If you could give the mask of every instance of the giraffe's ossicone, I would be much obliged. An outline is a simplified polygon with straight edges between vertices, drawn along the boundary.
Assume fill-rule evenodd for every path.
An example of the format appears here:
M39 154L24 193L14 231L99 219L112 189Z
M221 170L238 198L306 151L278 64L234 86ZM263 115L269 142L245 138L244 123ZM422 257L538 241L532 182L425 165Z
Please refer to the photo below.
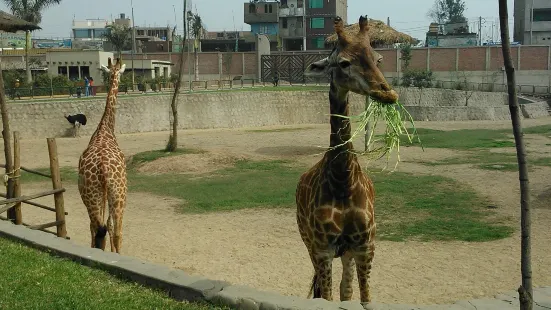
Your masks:
M362 16L359 21L360 31L354 36L345 34L342 18L335 18L335 29L338 39L330 55L326 58L309 65L305 74L319 78L329 76L331 80L329 93L330 109L330 147L325 153L322 159L300 177L296 190L297 222L301 237L307 249L314 268L314 274L311 289L314 298L323 298L332 301L332 263L334 258L341 258L343 269L342 279L340 285L340 300L351 300L353 292L352 285L355 265L359 284L361 302L371 302L369 280L374 256L376 227L374 210L375 194L373 183L362 169L354 152L352 143L348 142L351 136L350 119L341 117L349 115L349 104L348 97L350 91L371 97L382 103L396 103L398 96L385 79L378 66L382 58L370 45L367 18Z
M127 181L125 157L118 145L115 135L115 118L118 88L120 77L125 70L125 65L121 65L119 58L114 66L109 57L107 67L101 64L101 68L110 78L110 88L107 96L105 110L96 130L93 134L87 147L79 159L78 189L82 200L87 209L90 220L91 246L105 250L106 242L105 235L109 232L111 252L121 253L123 215L126 204L127 194ZM107 214L107 222L105 219Z

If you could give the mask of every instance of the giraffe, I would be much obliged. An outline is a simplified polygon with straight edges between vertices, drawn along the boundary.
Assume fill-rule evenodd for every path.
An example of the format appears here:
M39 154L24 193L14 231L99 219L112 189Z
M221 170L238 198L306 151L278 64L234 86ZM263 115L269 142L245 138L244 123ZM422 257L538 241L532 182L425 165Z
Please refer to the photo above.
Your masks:
M371 303L369 280L375 247L374 242L376 227L374 215L374 201L375 191L372 181L362 169L355 154L351 142L345 143L351 136L350 120L333 114L349 115L348 95L350 91L363 95L367 95L385 104L395 103L399 96L388 84L378 67L383 58L370 46L367 17L361 16L359 20L360 30L355 36L344 32L343 20L339 17L335 18L334 27L339 39L328 57L309 65L304 73L308 76L323 77L329 74L331 78L329 95L330 107L330 147L319 162L301 175L296 189L297 223L301 237L307 249L315 271L308 297L321 298L332 301L332 260L341 257L343 271L340 287L340 301L351 300L353 292L352 285L354 267L355 265L359 284L361 303Z
M120 77L125 70L125 65L121 66L120 59L113 65L110 57L107 66L101 65L101 69L110 76L110 89L107 96L105 110L96 130L91 137L88 146L84 151L79 160L79 171L78 186L82 201L86 207L90 218L91 242L91 247L105 250L106 243L105 236L109 232L111 251L120 254L122 241L122 222L127 196L127 182L125 156L119 147L114 133L115 123L115 108L117 100L118 88ZM109 206L107 224L105 220L106 204Z

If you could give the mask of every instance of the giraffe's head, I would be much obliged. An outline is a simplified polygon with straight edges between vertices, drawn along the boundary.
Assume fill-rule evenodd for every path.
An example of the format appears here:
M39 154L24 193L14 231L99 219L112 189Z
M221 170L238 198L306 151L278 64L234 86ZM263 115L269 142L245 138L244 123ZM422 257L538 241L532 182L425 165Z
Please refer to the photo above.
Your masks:
M367 17L361 16L359 20L359 31L354 35L347 34L344 29L344 25L341 17L335 17L334 26L338 39L331 53L328 57L309 65L305 72L305 76L318 77L325 77L328 73L336 87L342 90L354 92L363 95L367 95L380 102L389 104L394 103L398 100L398 94L391 87L380 70L378 66L382 60L382 56L371 47L368 32L369 29Z
M124 73L125 69L125 64L121 64L120 58L117 58L117 61L114 65L110 57L108 59L108 66L103 65L102 63L101 68L105 73L109 75L109 80L110 78L111 83L116 82L115 85L119 84L121 75Z

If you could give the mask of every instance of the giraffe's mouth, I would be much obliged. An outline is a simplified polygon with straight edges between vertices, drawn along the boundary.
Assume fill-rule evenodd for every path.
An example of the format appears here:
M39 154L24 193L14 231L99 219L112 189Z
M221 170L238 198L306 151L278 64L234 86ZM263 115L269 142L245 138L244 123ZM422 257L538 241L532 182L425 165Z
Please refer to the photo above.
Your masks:
M369 92L369 96L376 101L382 103L389 104L393 104L397 102L399 97L397 92L396 91L391 89L392 90L384 91L371 91Z

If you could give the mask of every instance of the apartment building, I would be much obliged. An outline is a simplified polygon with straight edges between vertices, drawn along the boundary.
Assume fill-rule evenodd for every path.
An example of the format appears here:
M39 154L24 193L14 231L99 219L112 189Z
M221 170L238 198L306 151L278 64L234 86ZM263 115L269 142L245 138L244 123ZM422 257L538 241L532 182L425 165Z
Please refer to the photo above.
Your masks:
M282 0L278 1L272 0L249 0L244 6L244 21L251 26L251 33L256 34L278 35L282 49L286 51L315 50L326 49L325 42L325 38L333 33L333 25L332 21L335 16L341 16L346 24L347 20L347 0Z
M515 0L514 7L514 41L518 42L524 45L551 45L551 0Z

